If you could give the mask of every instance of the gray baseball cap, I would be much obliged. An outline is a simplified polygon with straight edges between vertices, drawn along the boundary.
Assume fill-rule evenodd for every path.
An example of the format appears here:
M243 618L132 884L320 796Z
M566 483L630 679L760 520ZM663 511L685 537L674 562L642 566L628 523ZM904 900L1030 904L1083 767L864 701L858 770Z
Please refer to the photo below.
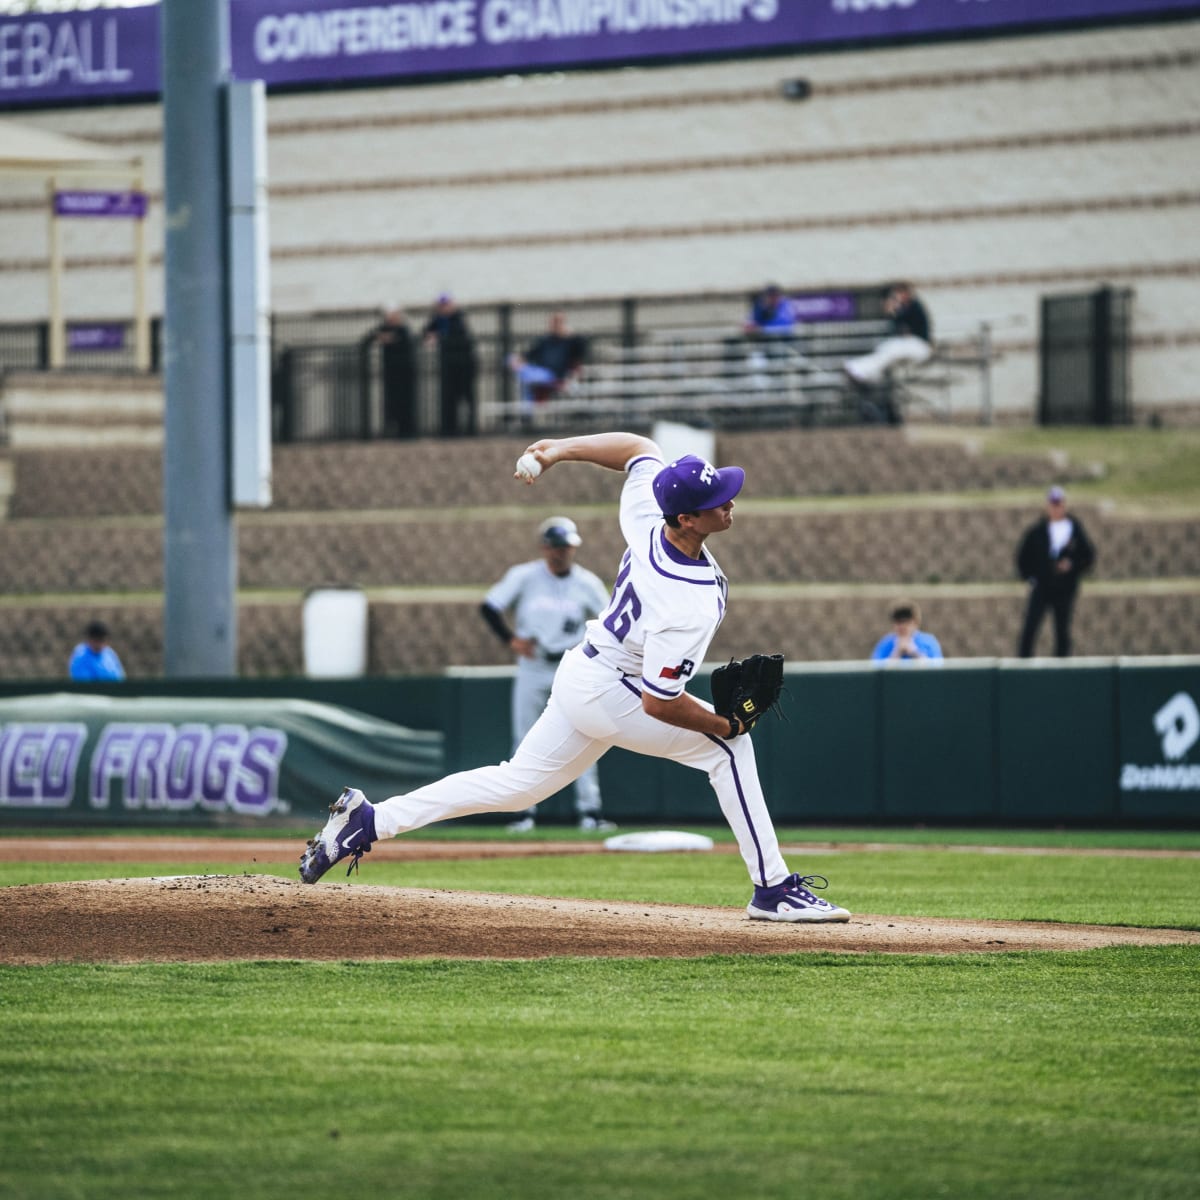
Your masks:
M582 541L575 524L571 519L564 516L554 516L548 518L541 523L538 531L541 542L544 546L555 547L579 547Z

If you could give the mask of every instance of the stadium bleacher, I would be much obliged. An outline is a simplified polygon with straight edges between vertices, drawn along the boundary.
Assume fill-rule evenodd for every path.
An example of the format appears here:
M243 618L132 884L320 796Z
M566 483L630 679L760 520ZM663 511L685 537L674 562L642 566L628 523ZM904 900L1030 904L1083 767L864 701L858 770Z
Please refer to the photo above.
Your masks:
M840 428L721 433L716 457L751 469L737 533L714 546L738 598L712 649L715 658L767 646L797 661L862 659L884 626L887 605L899 593L915 595L950 656L1009 655L1015 639L1024 594L1010 567L1016 537L1037 509L1044 484L1088 476L1042 457L975 454L966 440L902 429ZM585 539L580 560L606 578L621 552L613 511L621 479L600 469L552 472L534 489L514 486L510 467L526 440L497 437L454 442L332 443L276 447L274 509L239 516L239 670L246 676L284 676L302 673L301 605L306 588L335 584L361 585L370 595L369 671L387 675L437 673L447 666L501 664L506 658L476 614L480 595L509 564L534 554L532 528L550 510L575 515ZM13 490L0 533L0 635L7 647L6 677L40 679L62 676L67 653L88 618L108 622L132 678L162 673L162 575L161 452L134 447L8 451ZM1194 653L1200 651L1200 598L1189 581L1200 575L1200 526L1182 517L1130 516L1085 503L1078 506L1101 551L1097 573L1086 586L1075 626L1080 654Z

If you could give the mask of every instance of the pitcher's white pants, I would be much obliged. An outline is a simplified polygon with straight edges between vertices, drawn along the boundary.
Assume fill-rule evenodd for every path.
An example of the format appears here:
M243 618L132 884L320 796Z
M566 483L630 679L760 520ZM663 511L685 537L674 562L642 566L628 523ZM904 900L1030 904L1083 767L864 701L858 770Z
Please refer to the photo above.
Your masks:
M548 704L559 663L549 663L539 660L521 659L517 665L512 694L513 753L541 716ZM602 806L597 767L594 763L580 774L574 784L576 813L581 818L587 817L600 818ZM527 815L534 816L534 810L530 807Z
M862 383L875 384L881 383L889 370L902 363L917 365L928 360L932 354L932 346L923 339L911 335L886 339L869 354L847 360L844 365L846 371L855 379Z
M520 811L548 797L573 781L614 745L643 754L670 759L706 772L724 816L733 831L754 884L773 886L788 876L759 781L751 737L744 735L729 741L670 726L642 712L639 683L584 655L580 646L563 656L548 706L508 762L452 775L405 795L394 796L374 807L377 836L389 838L439 821L478 813Z

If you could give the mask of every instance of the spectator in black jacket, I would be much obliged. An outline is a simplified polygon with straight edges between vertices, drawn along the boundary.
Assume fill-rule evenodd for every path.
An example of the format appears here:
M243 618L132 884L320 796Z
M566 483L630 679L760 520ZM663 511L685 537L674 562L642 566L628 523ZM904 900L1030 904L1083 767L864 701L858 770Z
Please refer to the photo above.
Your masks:
M1046 514L1028 529L1021 540L1016 559L1018 574L1030 584L1027 605L1017 653L1023 658L1032 656L1039 629L1047 608L1053 609L1056 657L1069 657L1071 653L1071 621L1080 578L1095 562L1095 550L1080 520L1067 511L1065 492L1056 486L1049 490L1046 500Z
M476 413L475 388L477 365L474 342L465 317L451 295L443 293L438 296L430 316L423 329L423 342L427 347L437 345L439 360L440 431L442 436L451 437L474 432Z
M398 305L389 303L382 307L380 323L367 334L363 342L364 354L373 346L380 347L383 394L383 432L385 437L413 438L417 433L416 393L417 383L417 366L414 342L405 313Z

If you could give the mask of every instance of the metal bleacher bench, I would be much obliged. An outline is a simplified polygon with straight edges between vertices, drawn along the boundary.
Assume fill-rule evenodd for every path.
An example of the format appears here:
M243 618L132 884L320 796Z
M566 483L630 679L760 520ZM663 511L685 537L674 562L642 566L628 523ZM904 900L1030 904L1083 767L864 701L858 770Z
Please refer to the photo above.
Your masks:
M661 418L698 419L728 426L781 422L805 424L847 424L863 419L863 396L848 383L840 365L848 358L866 352L887 335L889 326L882 321L812 323L799 327L793 335L778 337L747 337L728 327L665 328L647 331L635 346L598 343L580 377L546 402L527 410L519 402L482 404L480 415L483 427L551 428L564 425L645 424ZM904 406L925 405L930 390L944 395L963 365L976 366L982 359L962 356L972 347L940 346L931 362L897 376L891 385Z

